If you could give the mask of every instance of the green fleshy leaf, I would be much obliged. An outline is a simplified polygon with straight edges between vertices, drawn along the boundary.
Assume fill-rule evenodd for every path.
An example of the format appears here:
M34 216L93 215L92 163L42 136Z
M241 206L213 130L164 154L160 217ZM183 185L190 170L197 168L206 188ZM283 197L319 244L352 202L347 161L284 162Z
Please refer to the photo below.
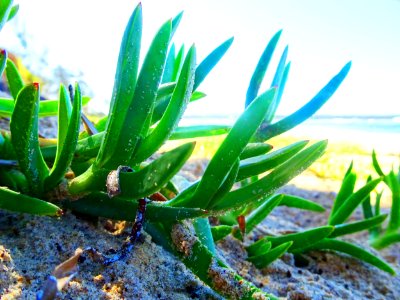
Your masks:
M130 18L124 33L123 39L121 44L114 84L113 94L110 105L110 113L107 124L107 132L99 154L97 158L98 164L103 165L115 154L117 148L120 147L119 141L120 137L119 132L125 127L126 119L123 114L131 105L132 100L134 96L137 78L142 31L142 8L140 3L134 11ZM130 141L135 144L138 141Z
M247 258L247 260L253 263L256 267L260 269L266 267L281 256L288 251L288 249L292 246L292 242L290 241L285 243L284 243L277 246L273 248L269 251L260 255L256 256L251 256Z
M10 190L2 187L0 187L0 209L3 209L16 212L33 214L38 215L59 216L62 214L62 210L57 206L51 203L35 198L24 195Z
M217 192L233 164L243 151L252 136L264 117L267 109L274 96L275 89L271 89L257 98L238 119L225 139L215 154L207 167L193 198L187 205L203 208L207 208L215 193Z
M156 99L159 84L160 84L166 57L171 30L171 21L167 21L161 28L155 37L146 56L144 61L136 83L135 92L132 100L127 107L125 107L124 125L119 131L109 132L119 137L114 151L110 151L113 155L104 161L104 167L113 169L121 165L127 165L131 160L134 153L138 148L139 143L147 136L151 121L151 115ZM103 163L102 160L98 160L100 167ZM110 152L106 147L103 151ZM101 147L99 154L100 154L104 146Z
M385 233L385 234L375 239L371 242L371 246L379 250L387 247L391 245L396 243L400 243L400 232L388 232L390 233Z
M170 140L174 140L191 138L202 137L213 136L220 135L228 133L231 128L230 126L220 125L194 125L196 126L192 126L178 127L176 128L170 137Z
M197 236L202 244L207 247L207 248L211 253L215 254L215 246L211 229L208 218L197 218L193 221L193 225Z
M389 231L397 231L400 227L400 182L397 178L396 174L395 174L392 169L391 171L385 178L391 190L392 194L392 201L391 208L390 217L387 229Z
M8 20L12 8L13 0L4 0L0 1L0 31Z
M246 247L246 251L247 251L249 257L253 257L261 255L265 253L269 252L272 246L271 242L267 241L264 239L263 238L261 242L258 241Z
M181 146L163 154L163 155L139 171L135 172L120 173L121 196L138 199L139 198L153 194L161 188L179 171L190 156L196 143L188 143Z
M396 273L392 267L384 261L367 251L350 243L334 239L325 239L321 241L314 244L306 250L308 251L313 250L333 250L347 254L370 264L375 266L380 269L394 276Z
M212 201L213 202L217 201L228 193L231 189L235 183L239 168L239 160L238 158L234 164L233 164L231 169L227 175L225 179L218 190L214 195Z
M224 42L210 53L198 66L195 73L195 80L193 88L194 92L195 91L209 73L215 66L220 60L229 48L231 45L233 41L233 37Z
M265 219L276 206L278 206L283 198L283 195L274 195L266 200L263 204L253 211L252 211L250 215L246 217L246 233L250 233L253 229Z
M271 138L279 135L295 127L303 122L308 119L325 104L337 89L343 81L347 75L349 71L351 66L351 61L343 67L341 71L330 80L327 85L320 90L317 95L301 108L292 114L273 124L268 127L268 130L264 130L258 131L256 137L255 135L254 141L259 142L267 141Z
M18 4L13 6L12 6L8 16L7 22L11 20L15 17L19 10L19 6Z
M81 92L78 84L76 84L75 88L72 112L70 114L70 100L66 93L65 88L61 88L60 92L59 129L59 134L61 134L57 147L57 154L52 168L48 177L46 178L45 183L46 190L50 190L59 184L63 178L71 163L74 156L79 134L82 103L81 96Z
M323 226L315 228L296 233L294 233L278 236L273 236L275 237L269 236L265 237L266 240L271 242L273 247L289 241L293 241L293 243L288 250L290 252L303 252L303 249L306 248L327 237L334 231L334 226Z
M33 195L40 196L43 192L44 186L43 186L45 178L48 176L49 171L40 150L38 138L38 121L39 99L39 84L35 83L24 87L18 95L13 113L11 117L10 126L13 146L18 159L19 165L26 177Z
M182 45L177 54L175 58L175 60L173 72L172 77L173 81L175 81L177 80L183 64L185 50L184 45Z
M373 150L372 155L372 160L373 166L375 170L379 176L385 176L383 172L377 159L377 156L375 150Z
M356 174L351 172L351 168L350 167L347 173L346 171L346 174L343 180L339 191L333 203L333 206L330 215L329 220L331 220L333 216L346 200L348 198L353 194L357 176Z
M346 199L343 203L332 216L329 220L329 225L335 225L340 224L346 221L350 216L356 208L373 190L382 179L383 178L379 178L371 181L363 187Z
M284 185L312 164L317 159L322 155L325 150L327 145L327 141L322 141L316 143L300 152L285 162L280 165L267 175L259 180L244 187L233 191L229 193L223 198L212 206L212 210L222 210L238 208L254 203L271 195L275 190Z
M386 220L387 214L383 214L378 216L373 217L360 221L344 224L335 225L335 228L333 233L328 237L333 238L340 236L354 233L372 228L377 226L381 224Z
M162 80L161 79L162 84L168 83L174 81L172 77L174 69L175 57L175 46L176 45L172 44L169 50L168 55L166 61L164 70Z
M284 206L302 209L317 212L324 212L325 208L319 204L309 200L305 199L304 198L290 195L283 195L283 197L280 203L279 204L280 206Z
M297 153L307 145L309 141L300 141L290 145L274 151L267 154L252 158L242 161L240 166L239 173L237 177L237 181L257 175L272 169L286 161Z
M23 87L24 87L24 83L20 74L14 62L9 59L7 59L7 63L5 71L11 95L14 99L16 99L18 94Z
M211 231L213 238L214 242L221 240L227 236L232 233L232 227L227 225L217 225L219 226L215 226L211 227Z
M109 196L105 193L99 192L95 192L75 201L71 201L67 200L63 202L63 207L65 207L81 213L93 216L107 218L117 220L121 220L134 221L138 206L138 202L134 200L118 197L109 198ZM197 208L173 207L167 207L159 202L149 202L146 207L146 220L151 221L159 221L166 222L201 217L205 215L205 211Z
M262 143L249 143L245 148L241 154L240 157L241 160L247 159L249 158L258 156L266 153L273 149L273 146L268 144Z
M261 56L255 70L253 74L247 91L246 97L245 108L257 97L261 84L263 80L270 61L272 57L274 51L278 42L282 31L280 30L272 37Z
M176 86L171 99L165 112L157 125L142 142L137 153L133 156L132 164L138 163L146 159L159 149L160 146L168 139L180 120L187 106L192 92L194 73L194 69L196 62L196 52L194 46L189 51L183 66Z
M51 116L56 116L58 112L58 104L59 100L42 100L39 104L39 118ZM0 116L9 117L12 113L14 109L15 103L16 102L12 99L0 98ZM91 99L88 97L83 96L85 97L82 97L82 105L84 106L88 104Z
M285 68L288 50L288 46L286 46L283 53L282 54L276 71L272 82L271 87L275 87L279 91L281 86L281 82L284 77L286 70L286 78L288 70ZM280 97L278 98L279 93L277 91L274 101L271 106L263 122L263 124L270 124L274 117L275 117L276 111L280 103L281 98ZM283 89L282 88L281 95L283 91ZM262 124L261 127L265 127Z

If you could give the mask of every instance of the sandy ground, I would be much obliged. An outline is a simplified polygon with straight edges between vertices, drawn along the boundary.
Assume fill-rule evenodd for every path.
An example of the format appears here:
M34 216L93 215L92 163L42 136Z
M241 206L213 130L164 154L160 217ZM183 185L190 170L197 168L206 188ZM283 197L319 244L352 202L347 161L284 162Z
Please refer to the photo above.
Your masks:
M92 246L104 251L111 248L117 249L126 235L126 231L118 236L108 230L107 220L92 222L68 213L59 220L54 218L14 214L0 210L0 299L32 299L57 264L71 256L78 247ZM344 255L325 252L313 252L305 256L306 264L296 261L291 254L287 254L266 268L259 270L245 260L246 254L242 245L235 239L229 237L218 243L218 254L241 275L266 291L288 299L400 299L400 276L393 277L376 268ZM203 284L177 259L151 241L151 237L144 233L143 243L138 243L128 259L116 263L106 268L90 262L83 264L77 277L70 282L60 295L59 299L218 299L219 297ZM254 232L253 239L268 232L281 232L285 230L295 230L323 224L326 216L283 207L279 207ZM288 186L283 191L315 200L329 209L335 194L331 192L312 191ZM396 245L379 254L393 264L399 273L400 245ZM365 236L357 236L352 240L368 248Z
M15 214L0 210L0 299L34 299L36 294L56 265L73 255L76 248L91 246L103 251L119 248L128 233L124 231L119 235L111 231L108 220L92 221L67 213L61 219ZM313 252L304 256L305 261L298 261L291 254L287 254L266 268L259 270L247 261L243 245L233 238L229 237L217 244L218 254L242 276L264 290L284 298L293 299L400 299L400 276L391 276L374 267L344 255L326 252ZM59 299L221 299L214 292L200 282L179 260L151 241L151 237L144 232L142 242L137 244L129 257L106 268L88 261L80 265L80 272L59 295ZM318 214L282 207L278 208L245 240L245 244L269 232L279 233L288 230L299 230L324 224L334 197L340 182L332 180L325 180L306 173L284 188L284 192L314 200L328 209L326 213ZM377 254L392 264L399 274L400 245L395 245ZM204 171L204 160L187 165L182 173L190 182ZM366 234L348 237L354 242L372 251L368 246ZM361 218L360 212L356 212L354 218Z

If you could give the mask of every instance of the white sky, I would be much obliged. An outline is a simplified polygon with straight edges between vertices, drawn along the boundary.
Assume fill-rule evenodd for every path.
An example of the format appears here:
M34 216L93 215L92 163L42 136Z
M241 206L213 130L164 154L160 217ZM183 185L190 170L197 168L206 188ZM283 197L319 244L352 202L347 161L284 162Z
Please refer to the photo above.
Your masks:
M289 45L289 59L293 63L279 113L286 114L292 112L314 96L348 61L352 60L353 64L349 75L338 91L319 114L400 114L400 0L284 0L280 1L260 0L143 0L144 38L142 45L146 48L158 28L163 22L181 11L186 11L173 41L179 46L183 43L189 47L193 42L197 46L199 63L211 50L233 35L235 41L226 55L198 89L209 95L189 109L189 114L236 114L241 113L249 80L257 62L268 41L277 30L284 29L263 89L269 86L276 64L285 46ZM64 66L71 70L84 72L86 81L94 92L93 109L107 111L112 89L120 41L127 21L138 1L127 0L109 1L69 0L20 0L19 19L13 21L24 27L30 39L29 53L46 53L50 66ZM6 25L0 36L0 45L5 48L10 47L17 41L10 25Z

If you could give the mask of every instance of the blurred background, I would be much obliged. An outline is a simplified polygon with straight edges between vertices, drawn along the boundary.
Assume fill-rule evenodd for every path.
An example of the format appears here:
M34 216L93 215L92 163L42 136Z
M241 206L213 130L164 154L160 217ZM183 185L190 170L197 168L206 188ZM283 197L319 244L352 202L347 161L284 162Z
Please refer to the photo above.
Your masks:
M400 150L400 0L337 0L333 1L303 0L272 1L264 0L239 1L185 0L143 0L143 49L146 49L160 25L183 10L184 15L174 39L176 46L196 44L199 62L219 44L232 36L236 37L233 44L223 59L201 85L200 90L208 94L206 98L190 105L183 122L190 123L232 123L243 110L246 91L253 71L268 41L278 30L284 29L261 91L268 88L280 56L285 46L289 45L289 59L292 63L290 74L278 113L279 117L290 114L307 102L349 61L353 63L350 73L340 88L315 117L291 133L318 138L331 138L355 139L365 142L373 139L375 145L382 144ZM82 83L85 94L91 96L90 111L107 113L112 89L120 42L128 19L138 1L120 0L112 3L99 1L19 0L20 10L16 18L3 29L0 45L19 57L23 65L46 82L43 90L47 97L56 97L59 82L70 83L76 80Z

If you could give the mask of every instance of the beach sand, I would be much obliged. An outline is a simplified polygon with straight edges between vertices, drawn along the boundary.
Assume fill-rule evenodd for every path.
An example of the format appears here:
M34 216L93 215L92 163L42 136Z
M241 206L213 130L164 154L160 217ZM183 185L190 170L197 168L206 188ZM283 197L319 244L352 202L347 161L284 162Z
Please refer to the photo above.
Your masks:
M89 221L69 212L61 218L40 217L0 211L0 299L33 299L55 266L73 255L75 249L91 246L103 252L109 249L117 249L125 238L129 228L117 234L107 220ZM242 276L264 290L287 299L400 299L400 275L392 276L374 267L347 256L329 252L312 252L304 255L304 261L298 261L292 254L286 254L266 268L259 270L246 260L246 253L241 243L232 237L228 237L217 244L217 254ZM134 249L127 259L115 263L108 267L103 267L89 261L82 264L79 273L59 294L59 299L221 299L211 289L204 285L177 259L162 248L152 242L149 235L143 233L143 241L136 244ZM315 171L307 171L280 191L303 197L320 203L328 210L324 213L313 213L280 206L245 240L245 245L267 233L281 233L293 230L300 230L325 224L333 200L340 184L339 178L330 179L318 175ZM395 245L378 253L368 246L367 234L363 233L346 238L386 259L400 273L400 245ZM208 160L193 160L182 170L181 175L189 181L194 181L203 172ZM352 218L357 220L362 217L361 212L357 211Z

